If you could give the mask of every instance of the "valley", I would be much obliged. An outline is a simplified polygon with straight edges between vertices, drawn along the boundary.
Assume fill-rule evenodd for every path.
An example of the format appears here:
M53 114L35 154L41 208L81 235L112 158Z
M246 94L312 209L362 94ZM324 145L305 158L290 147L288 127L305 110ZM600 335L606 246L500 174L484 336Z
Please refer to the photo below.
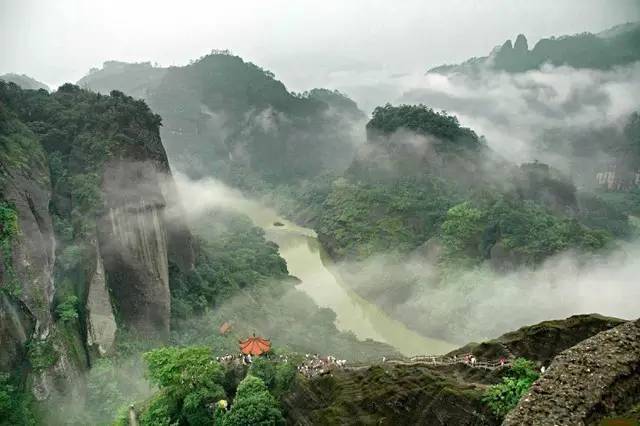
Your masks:
M486 56L461 60L473 46L438 45L435 28L421 28L418 38L412 25L367 29L372 35L385 34L394 47L372 49L369 39L360 53L347 43L329 43L349 62L337 67L331 52L316 48L321 66L300 55L284 71L287 80L259 63L275 64L308 42L295 30L298 45L279 51L267 43L273 33L253 34L250 45L261 46L259 56L211 48L207 38L181 45L147 41L172 58L160 64L128 51L85 47L70 64L50 64L43 74L63 73L68 81L58 87L5 68L0 58L0 426L120 426L599 424L608 420L640 421L640 51L638 22L590 32L543 36L531 48L524 34L502 43L511 25L478 44L501 42ZM433 67L432 47L446 47L439 56L460 63ZM387 95L367 112L359 100ZM234 24L211 40L241 33ZM208 54L189 56L206 40ZM219 31L216 12L205 31ZM354 87L358 101L335 87ZM94 17L111 14L87 4ZM133 47L139 39L123 26ZM396 7L409 22L407 4ZM294 18L279 17L291 29ZM408 46L422 43L419 55Z

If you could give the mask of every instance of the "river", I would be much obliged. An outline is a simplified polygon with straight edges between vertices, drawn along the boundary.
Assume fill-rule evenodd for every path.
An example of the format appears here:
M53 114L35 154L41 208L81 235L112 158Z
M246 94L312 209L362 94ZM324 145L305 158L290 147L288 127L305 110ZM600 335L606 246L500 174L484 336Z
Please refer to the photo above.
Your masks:
M336 315L336 327L342 331L351 331L360 339L371 339L389 344L406 356L430 354L436 355L448 352L456 347L446 341L425 337L409 329L402 323L391 318L378 307L362 298L341 282L340 278L331 271L328 259L319 243L313 230L299 226L278 216L274 210L253 202L244 202L235 206L250 217L256 225L263 228L268 239L276 243L280 248L280 254L286 261L290 273L302 281L296 287L314 300L317 305L333 310Z

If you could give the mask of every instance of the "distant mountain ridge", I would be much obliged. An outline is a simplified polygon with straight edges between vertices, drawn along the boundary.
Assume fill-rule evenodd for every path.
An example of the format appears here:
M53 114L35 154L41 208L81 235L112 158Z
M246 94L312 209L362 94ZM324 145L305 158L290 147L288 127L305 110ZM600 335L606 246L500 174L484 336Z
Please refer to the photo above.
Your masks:
M640 23L636 22L619 25L595 34L587 32L557 37L542 38L530 51L526 37L519 33L514 44L509 40L495 48L488 56L471 58L460 64L446 64L432 68L427 72L441 74L464 73L473 73L485 70L505 71L511 73L522 72L538 68L547 63L556 66L566 65L576 68L608 69L614 66L627 64L640 60Z
M268 182L278 182L311 177L328 170L346 169L355 153L353 134L355 122L364 127L365 116L353 101L341 93L325 89L314 89L301 94L288 91L284 84L275 78L274 74L227 51L214 52L184 66L163 68L144 63L105 62L101 70L93 70L77 83L82 87L103 93L119 90L132 96L143 98L163 119L162 136L170 159L180 168L180 163L194 176L213 175L241 186L242 182L232 181L237 178L243 180L249 175Z
M47 85L24 74L7 73L7 74L0 75L0 80L4 80L8 83L13 83L19 86L23 89L30 90L36 90L43 89L47 91L51 90Z

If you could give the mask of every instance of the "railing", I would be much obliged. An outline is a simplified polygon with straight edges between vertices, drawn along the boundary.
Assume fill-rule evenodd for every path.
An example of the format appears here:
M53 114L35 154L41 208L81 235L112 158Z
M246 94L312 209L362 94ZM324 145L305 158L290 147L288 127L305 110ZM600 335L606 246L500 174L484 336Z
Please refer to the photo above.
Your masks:
M480 361L470 356L454 357L432 356L424 355L407 358L383 358L382 364L406 365L411 366L449 366L462 364L472 368L476 368L492 370L508 366L512 363L506 358L502 360L492 361ZM327 373L336 369L341 370L356 371L370 368L373 364L343 364L339 365L332 363L318 363L317 359L308 363L303 363L302 366L308 365L308 368L299 368L300 372L309 377Z

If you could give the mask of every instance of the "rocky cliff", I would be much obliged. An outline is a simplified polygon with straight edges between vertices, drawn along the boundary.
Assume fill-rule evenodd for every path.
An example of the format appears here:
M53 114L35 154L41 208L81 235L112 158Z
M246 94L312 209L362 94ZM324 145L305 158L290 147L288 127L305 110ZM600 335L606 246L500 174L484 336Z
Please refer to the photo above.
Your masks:
M180 210L166 155L159 136L159 118L151 113L144 103L115 92L109 96L93 94L70 85L62 86L57 93L22 90L15 85L0 82L0 219L1 249L0 256L0 372L22 367L29 373L31 388L38 399L48 399L54 390L65 391L91 360L112 350L118 329L126 329L146 337L165 338L169 331L170 313L169 264L187 272L193 265L194 256L190 232L180 216L166 217L167 202L175 203L172 211Z
M583 425L600 424L601 419L626 415L640 403L640 320L632 322L628 322L589 338L563 352L555 358L548 369L521 400L516 408L509 413L503 424L507 426L514 425Z
M481 359L497 359L501 357L523 357L543 365L548 365L557 354L600 332L605 331L624 323L626 321L616 318L606 317L596 314L577 315L561 320L551 320L542 322L538 324L523 327L517 330L505 334L495 339L480 343L471 343L450 353L449 355L457 355L472 353Z

